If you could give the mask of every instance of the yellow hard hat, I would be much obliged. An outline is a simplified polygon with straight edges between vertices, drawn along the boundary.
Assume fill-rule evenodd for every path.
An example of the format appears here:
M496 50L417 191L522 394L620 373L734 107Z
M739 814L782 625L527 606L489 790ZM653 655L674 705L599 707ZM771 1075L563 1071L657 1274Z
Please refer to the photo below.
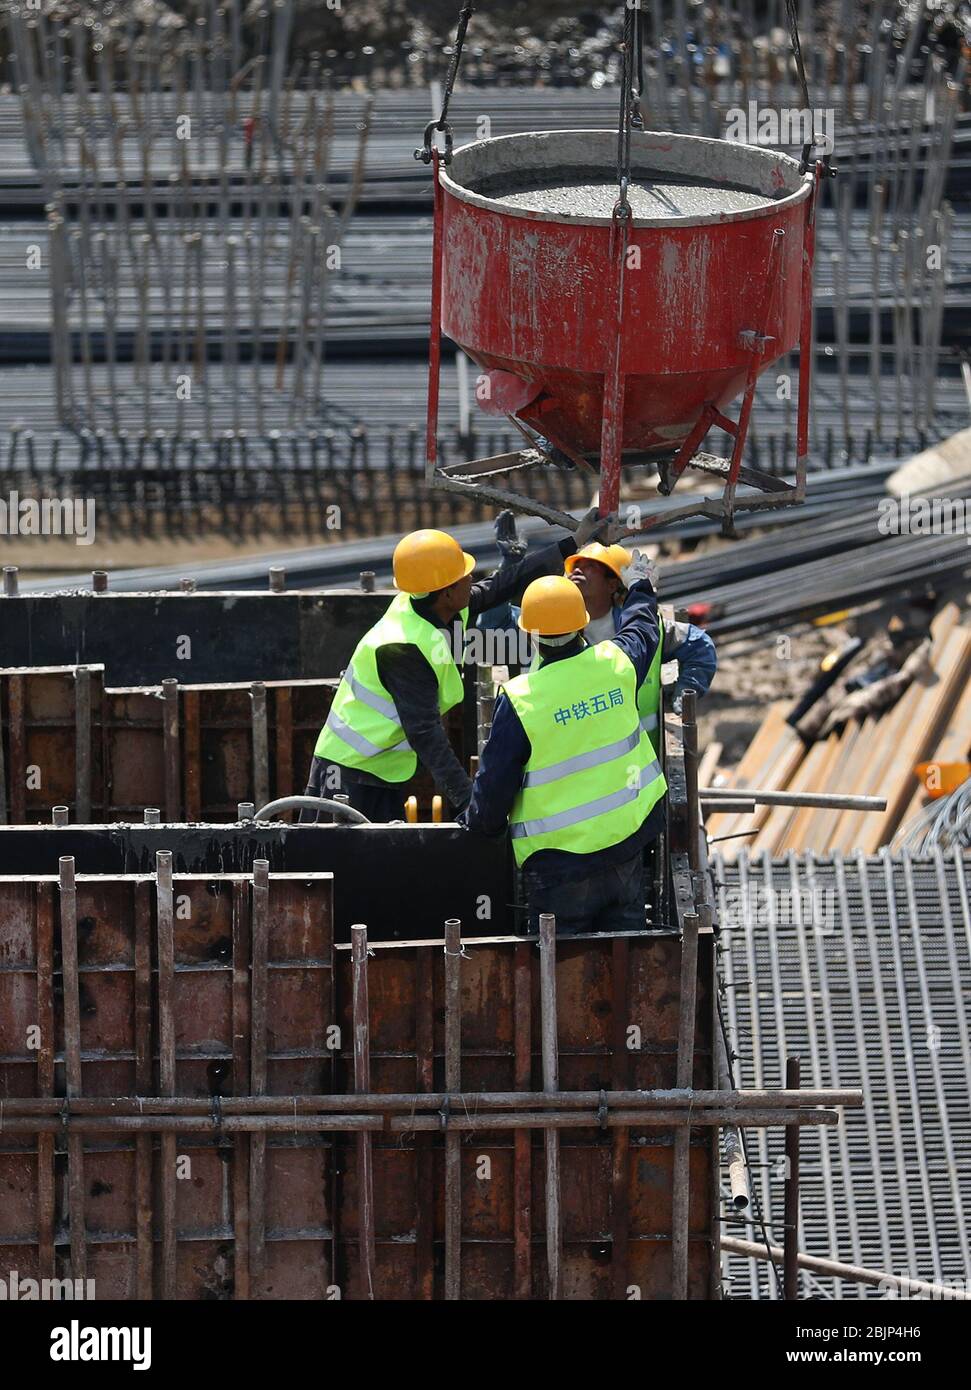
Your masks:
M571 573L578 560L583 559L593 560L603 565L618 577L622 579L622 571L631 563L632 557L630 552L624 547L618 544L605 546L599 542L592 542L577 552L567 557L564 563L567 575Z
M464 552L456 540L445 532L433 529L422 529L404 536L395 548L393 556L393 572L396 586L405 593L418 594L434 592L456 582L472 572L476 563L474 557Z
M524 631L536 633L542 636L558 636L584 629L590 620L579 588L564 576L545 576L532 581L523 594L519 627Z

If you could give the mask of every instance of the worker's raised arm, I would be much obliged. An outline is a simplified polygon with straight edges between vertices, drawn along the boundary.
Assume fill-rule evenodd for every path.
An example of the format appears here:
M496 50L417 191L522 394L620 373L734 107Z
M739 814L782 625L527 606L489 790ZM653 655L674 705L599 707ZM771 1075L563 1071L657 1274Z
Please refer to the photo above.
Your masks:
M717 668L717 655L714 642L707 632L691 623L676 622L670 626L665 626L664 638L663 661L678 661L678 673L674 693L676 701L685 690L692 690L702 696L708 692Z
M469 601L469 622L473 622L482 613L508 602L518 603L524 590L532 580L543 575L563 573L563 560L576 549L576 541L572 535L516 560L507 561L497 570L486 578L473 584Z
M473 584L469 601L469 622L473 622L482 613L507 602L518 603L525 589L534 579L550 574L562 574L564 560L601 532L609 523L609 519L600 517L596 508L592 508L579 522L576 532L533 553L518 559L508 558L494 573L483 580Z
M657 599L652 578L652 568L646 558L635 551L631 565L624 570L623 577L628 593L621 614L620 625L612 641L622 649L632 662L636 670L638 686L645 680L661 640Z
M403 644L392 644L381 648L377 658L380 679L392 697L399 721L413 752L455 809L462 810L468 804L472 784L449 741L438 711L438 692L435 674L417 647Z

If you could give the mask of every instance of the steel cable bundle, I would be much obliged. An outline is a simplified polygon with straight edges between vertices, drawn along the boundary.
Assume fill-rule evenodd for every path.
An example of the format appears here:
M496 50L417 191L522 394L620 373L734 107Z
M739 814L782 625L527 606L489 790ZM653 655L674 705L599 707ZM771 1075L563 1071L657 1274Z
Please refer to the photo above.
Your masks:
M906 849L918 855L929 854L936 850L971 849L971 777L953 792L932 802L898 832L894 845L895 849Z

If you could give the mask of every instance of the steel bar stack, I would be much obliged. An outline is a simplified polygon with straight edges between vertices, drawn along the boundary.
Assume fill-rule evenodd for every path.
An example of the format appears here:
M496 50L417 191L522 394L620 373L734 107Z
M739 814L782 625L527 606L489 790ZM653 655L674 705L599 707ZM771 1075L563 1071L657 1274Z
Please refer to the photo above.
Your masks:
M301 48L302 7L285 0L254 14L235 1L165 23L88 8L85 19L15 2L5 9L4 37L13 96L0 98L0 204L34 219L0 230L0 296L7 285L7 360L44 363L43 371L14 370L4 381L4 398L17 404L1 449L24 496L66 465L65 492L101 489L117 534L150 535L152 526L183 525L183 535L235 534L241 525L331 537L318 478L332 450L357 469L408 472L409 422L420 419L425 368L401 356L424 352L427 330L428 175L410 156L430 111L427 82L440 79L449 60L445 39L413 46L401 73L379 38L358 55ZM969 345L966 205L971 183L971 119L964 108L962 47L917 5L902 15L886 0L814 26L811 8L799 7L814 129L833 140L838 179L825 181L819 218L816 377L810 468L826 468L919 447L965 423L968 407L959 364ZM684 4L660 0L646 8L645 124L800 151L807 128L783 24L753 35L750 8L733 0L691 14L691 45L684 45ZM620 19L611 16L592 34L550 33L468 50L451 110L457 141L530 129L614 125ZM745 461L784 476L793 460L792 361L785 360L763 385ZM416 500L417 524L449 524L409 475L379 491L374 530L400 497ZM472 430L448 439L456 457L505 451L507 440L472 403ZM574 476L549 482L549 505L561 508L583 487ZM335 407L348 378L359 383L352 420ZM30 246L42 253L36 275L21 273ZM400 383L386 431L388 373ZM445 414L459 422L463 403L455 395ZM540 50L545 86L534 85ZM360 527L372 500L363 495Z
M175 437L265 435L264 404L282 400L288 428L302 426L322 384L329 278L340 268L341 243L363 179L370 106L361 113L351 170L336 205L330 170L334 96L317 63L310 63L299 111L295 111L288 45L292 4L280 4L266 48L238 67L222 7L164 34L153 22L123 41L115 29L103 43L95 26L72 22L70 63L56 68L64 88L41 84L53 36L14 5L8 14L21 81L25 123L44 188L51 302L51 352L59 424L71 430L120 432L116 366L130 362L141 428L151 437L157 424ZM269 284L279 297L279 311L264 322ZM225 403L228 420L214 418L213 393ZM271 386L264 380L263 360L276 362ZM233 173L243 169L249 182L242 190ZM96 363L105 362L107 373L95 378Z

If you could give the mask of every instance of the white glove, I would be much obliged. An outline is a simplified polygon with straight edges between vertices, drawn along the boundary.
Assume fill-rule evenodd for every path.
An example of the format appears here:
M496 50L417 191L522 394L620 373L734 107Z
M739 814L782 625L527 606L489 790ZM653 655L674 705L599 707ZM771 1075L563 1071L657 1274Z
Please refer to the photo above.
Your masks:
M639 581L648 580L656 592L658 577L658 570L654 561L647 555L636 549L631 552L631 563L622 570L622 582L628 590Z

